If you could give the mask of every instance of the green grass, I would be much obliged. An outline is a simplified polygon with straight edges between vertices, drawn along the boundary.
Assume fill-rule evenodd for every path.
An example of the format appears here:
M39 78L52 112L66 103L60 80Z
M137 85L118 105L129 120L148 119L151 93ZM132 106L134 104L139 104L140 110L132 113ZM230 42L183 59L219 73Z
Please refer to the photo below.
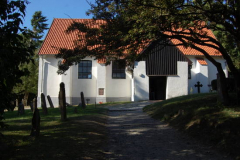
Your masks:
M217 102L217 95L213 93L211 94L198 94L185 96L174 98L164 101L150 105L144 108L144 111L151 115L154 119L159 119L168 123L172 126L196 138L203 142L229 154L237 159L240 159L240 105L224 106Z
M96 107L93 105L88 105L86 109L77 108L77 113L74 112L75 106L67 107L67 121L63 122L60 121L60 113L59 108L48 108L48 115L43 115L41 108L40 111L41 120L40 135L38 138L30 137L32 112L30 110L26 110L24 115L18 116L16 111L5 113L6 122L9 126L8 128L3 130L2 132L4 136L4 143L8 146L5 151L0 153L0 159L8 159L12 160L19 159L68 159L104 159L104 154L101 149L106 142L107 136L105 123L106 125L107 115L106 117L107 110L98 106Z

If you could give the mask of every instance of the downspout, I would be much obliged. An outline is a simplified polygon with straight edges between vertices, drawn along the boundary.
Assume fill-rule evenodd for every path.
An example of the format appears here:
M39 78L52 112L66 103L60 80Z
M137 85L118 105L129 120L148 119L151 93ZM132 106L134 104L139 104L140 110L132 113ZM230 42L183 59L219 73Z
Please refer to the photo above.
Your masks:
M70 102L68 103L72 104L73 101L72 92L73 85L72 80L73 79L72 76L72 67L74 66L70 67L70 82L69 86L70 84L69 88L70 86L69 98Z
M41 84L41 93L43 93L43 79L44 81L43 77L44 79L43 72L43 64L44 66L43 59L43 55L41 56L42 58L42 71Z

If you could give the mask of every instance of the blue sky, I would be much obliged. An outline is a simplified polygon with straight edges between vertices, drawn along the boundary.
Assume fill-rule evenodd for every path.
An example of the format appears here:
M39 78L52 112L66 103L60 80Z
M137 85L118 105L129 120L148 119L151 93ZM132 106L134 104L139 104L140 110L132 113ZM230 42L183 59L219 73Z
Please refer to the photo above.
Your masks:
M35 11L42 11L42 14L47 17L48 21L46 22L49 24L49 28L54 18L91 18L91 16L87 16L86 13L87 10L90 9L90 5L86 2L94 3L96 1L94 0L27 0L31 3L27 5L26 11L26 15L24 19L23 26L24 26L31 29L31 23L32 15L33 15Z

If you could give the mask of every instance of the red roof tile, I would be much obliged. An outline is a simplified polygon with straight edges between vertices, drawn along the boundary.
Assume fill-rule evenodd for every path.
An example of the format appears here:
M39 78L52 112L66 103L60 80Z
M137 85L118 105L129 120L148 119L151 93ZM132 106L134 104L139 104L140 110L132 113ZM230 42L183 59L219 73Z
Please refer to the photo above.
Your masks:
M91 19L54 19L46 37L40 49L38 54L40 55L49 54L58 54L58 49L63 48L69 49L73 49L75 46L75 41L79 38L78 35L79 33L80 35L79 36L83 36L83 33L80 33L77 31L66 33L67 28L74 22L90 24L92 28L96 28L100 27L101 24L105 24L103 20L97 20L95 24L95 21ZM91 23L88 22L93 22Z
M207 62L202 58L196 58L199 63L199 64L203 65L207 65Z
M197 50L190 47L186 47L182 45L178 45L180 44L182 44L182 42L180 40L176 39L171 39L171 42L175 45L177 45L176 47L185 55L190 55L203 56L203 53ZM195 44L197 47L201 48L206 51L209 55L214 56L222 56L220 52L217 50L211 47ZM206 33L207 33L207 35L214 38L215 40L216 38L211 30L204 28L202 31ZM206 42L209 44L214 45L212 42Z
M105 21L103 20L99 20L95 21L91 19L54 19L46 37L39 51L39 55L50 54L58 54L58 49L63 48L69 49L73 49L75 46L75 41L79 39L78 35L83 36L84 34L76 31L68 33L66 33L67 28L75 21L75 22L84 23L91 25L92 28L96 28L100 27L100 25L105 23ZM178 49L185 55L195 55L202 56L204 55L200 52L194 49L190 48L191 47L186 48L183 46L177 46ZM199 46L202 48L206 51L212 56L221 56L221 54L216 50L210 47L204 46ZM171 39L172 43L176 45L180 43L180 41L176 39ZM209 35L215 38L211 30L206 30ZM144 48L142 48L137 52L141 53L139 52ZM91 22L93 23L88 23ZM85 42L80 42L83 43Z

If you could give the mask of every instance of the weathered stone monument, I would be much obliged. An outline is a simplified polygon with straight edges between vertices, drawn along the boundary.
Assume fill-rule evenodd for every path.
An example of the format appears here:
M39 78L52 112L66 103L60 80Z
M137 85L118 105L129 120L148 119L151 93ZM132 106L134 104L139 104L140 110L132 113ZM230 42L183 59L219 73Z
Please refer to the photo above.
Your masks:
M82 108L86 108L86 106L83 92L80 93L81 97L81 104Z
M30 136L33 136L38 137L40 133L40 116L39 111L36 107L33 114L32 123L32 127L31 131Z
M65 121L67 117L66 112L66 101L65 90L65 86L63 82L60 83L59 99L59 106L61 113L61 121Z
M45 96L42 92L41 95L41 105L43 112L45 115L49 113L48 112L46 104Z
M54 108L54 106L51 99L50 95L48 95L47 98L50 105L50 108Z

